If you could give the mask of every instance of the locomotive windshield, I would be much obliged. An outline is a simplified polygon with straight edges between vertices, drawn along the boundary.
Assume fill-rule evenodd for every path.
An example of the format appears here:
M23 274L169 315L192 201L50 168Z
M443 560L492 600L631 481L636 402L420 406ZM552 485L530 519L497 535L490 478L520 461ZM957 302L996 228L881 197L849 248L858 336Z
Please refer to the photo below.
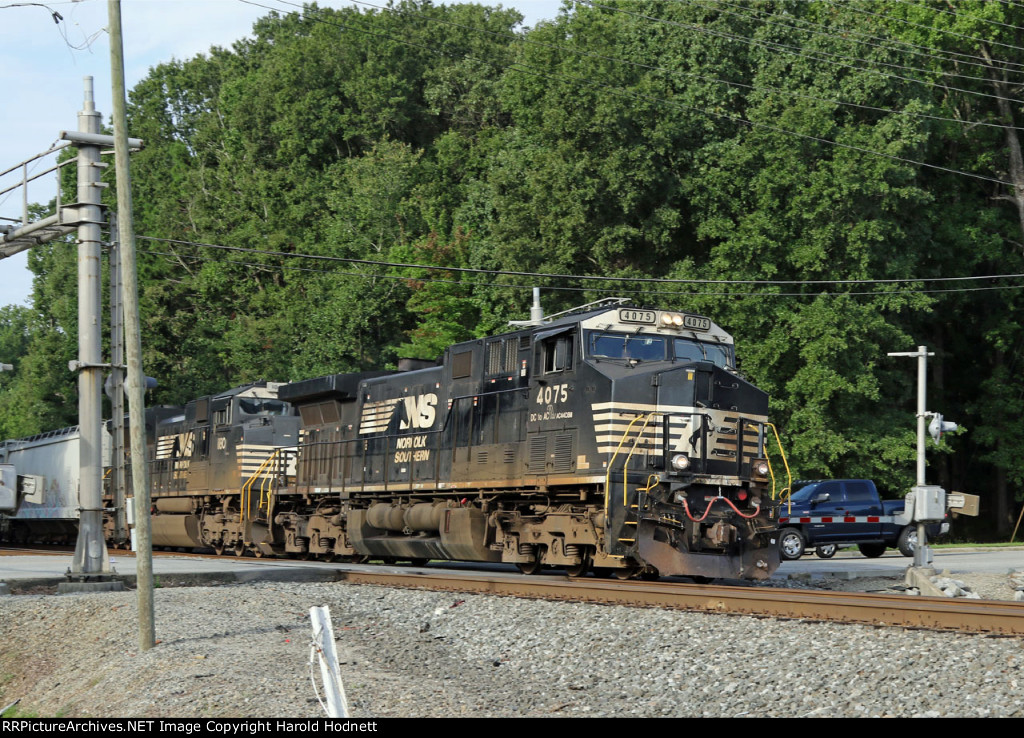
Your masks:
M667 356L667 343L664 337L658 336L640 335L595 331L589 331L587 343L589 356L600 358L629 359L648 361L656 361L665 360Z
M718 366L725 368L732 365L730 346L696 341L684 338L674 338L673 342L674 356L677 360L688 361L709 361Z
M697 361L709 361L723 368L732 365L730 346L714 344L683 338L667 338L663 336L639 334L631 334L603 331L589 331L587 335L588 356L600 359L618 359L642 361L660 361L673 359L686 362Z
M289 414L289 405L282 401L260 398L240 398L239 403L239 407L242 412L247 415L283 416Z

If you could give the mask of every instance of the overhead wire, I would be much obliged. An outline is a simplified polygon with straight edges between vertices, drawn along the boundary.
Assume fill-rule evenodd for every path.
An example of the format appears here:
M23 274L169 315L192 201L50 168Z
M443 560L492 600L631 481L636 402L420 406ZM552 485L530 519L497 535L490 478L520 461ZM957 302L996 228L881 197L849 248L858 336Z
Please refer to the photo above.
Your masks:
M716 9L722 6L731 7L748 14L757 14L765 23L826 36L837 41L848 41L850 36L881 42L880 44L866 43L870 47L912 54L941 62L949 62L988 69L995 63L1004 67L1021 67L1021 69L1006 69L1012 73L1024 75L1024 64L1003 59L987 59L981 56L917 45L900 39L878 36L844 27L840 28L829 26L793 16L786 16L790 23L778 21L776 16L757 8L737 5L727 0L695 0L703 7L708 7L704 2L713 2ZM756 16L729 12L737 18L752 18ZM809 31L807 26L825 29L821 31ZM978 61L965 61L969 59ZM792 23L802 24L797 26Z
M938 83L881 71L867 67L862 67L831 61L829 57L846 60L932 74L932 71L852 57L821 51L819 56L805 53L798 47L785 44L763 41L738 34L716 31L702 27L636 12L615 6L610 6L591 0L572 0L575 2L597 8L628 15L669 25L681 27L709 35L755 46L759 46L816 62L828 63L838 67L874 74L882 77L939 89L958 92L972 96L1018 103L1016 99ZM985 78L965 77L973 81L990 82ZM951 75L959 78L963 75Z
M902 289L859 291L820 291L808 292L746 291L672 290L648 289L642 290L606 287L561 285L544 285L545 290L553 292L584 292L593 294L686 297L776 297L799 298L838 297L874 297L982 292L1024 289L1024 284L958 288ZM524 284L445 279L434 277L399 275L374 272L357 272L276 265L234 260L216 262L271 271L298 271L327 274L333 277L365 279L374 279L431 284L441 284L474 289L483 287L495 289L532 290L537 284ZM184 257L176 253L140 249L139 253L170 257L175 259L186 258L193 262L210 263L214 260L191 256ZM616 281L631 282L630 278L624 277Z
M1018 51L1024 51L1024 47L979 38L932 26L928 26L911 21L862 9L851 3L843 3L842 7L848 8L853 12L875 17L901 24L944 34L954 37L980 43L985 43ZM833 0L820 0L830 5L837 6Z
M917 8L925 8L937 14L946 15L950 15L961 19L967 17L952 10L948 10L932 5L924 5L914 0L884 0L888 3L892 3L908 5L912 5ZM1008 28L1015 31L1020 31L1024 30L1021 26L1005 23L980 16L972 16L967 20ZM1021 8L1021 5L1008 4L1012 7Z
M574 55L616 63L648 71L657 72L673 77L683 77L711 82L741 89L773 92L795 98L890 114L954 123L960 125L982 126L1003 129L1024 130L1024 126L1017 126L991 122L946 117L919 112L874 106L832 98L825 98L763 84L750 84L723 79L692 72L686 72L593 52L573 47L532 40L527 37L495 32L435 17L422 13L416 13L421 17L438 24L516 41L522 44L566 52ZM385 7L361 0L351 0L355 4L381 9ZM287 5L300 6L287 0L277 0Z
M284 257L323 259L387 268L401 268L475 274L487 274L511 277L527 277L535 279L601 281L657 285L680 284L714 285L719 284L747 284L775 287L785 285L809 286L813 285L882 284L888 283L905 284L924 282L949 282L961 280L987 280L1021 278L1024 274L990 275L972 277L872 280L686 280L620 277L599 277L588 275L551 274L494 270L480 270L423 264L412 264L301 254L290 254L286 252L274 252L164 239L170 242L259 253ZM732 119L756 127L764 127L804 138L809 138L845 148L852 148L888 158L1007 185L1004 181L894 156L860 147L852 147L835 142L747 121L734 116L713 113L652 96L616 93L613 89L613 94L638 99L653 100L667 105L694 110L710 115ZM975 292L1008 289L1019 289L1022 285L1000 285L980 287L962 287L951 289L905 290L858 292L835 292L826 294L876 295L913 293L928 294L955 292ZM356 32L384 38L405 45L430 51L437 50L383 33L314 17L313 20ZM561 75L542 74L535 72L536 68L517 62L500 68L556 79L568 80L608 88L612 87L605 83L595 83L591 80ZM778 296L805 297L812 296L817 293L718 292L712 293L703 291L694 293L682 293L690 296L695 295L728 296L772 294ZM400 275L371 274L381 278L482 286L480 283ZM551 285L548 289L570 290L575 291L622 292L621 289L566 287ZM486 286L519 289L525 289L532 286L502 283L490 283ZM272 10L276 8L248 0L241 1ZM365 276L357 273L340 273L335 270L331 273L349 276ZM362 2L358 4L385 9L370 3ZM306 14L320 9L306 7ZM299 267L287 267L308 271L318 271ZM297 5L283 0L278 0L286 5ZM562 48L558 50L579 53L574 50ZM636 291L636 294L644 294L650 291ZM452 25L450 22L430 19ZM666 294L659 291L650 294ZM667 294L682 294L677 291Z
M202 242L137 235L137 241L148 241L243 253L384 268L412 269L476 275L517 277L547 280L580 281L600 283L632 283L658 286L673 285L751 285L763 287L878 285L1008 280L1013 279L1024 280L1024 273L949 277L921 277L870 279L817 280L706 279L688 278L665 278L589 275L535 272L515 270L487 269L418 263L410 263L260 249ZM974 291L1024 288L1024 282L1019 285L1006 285L977 288L969 288L856 293L861 294L881 294L933 292ZM416 281L444 281L410 275L392 275L375 273L367 276ZM485 286L517 287L525 289L532 285L510 285L506 283L491 283ZM598 288L566 287L572 291L603 291ZM299 267L288 267L305 271L321 271L337 275L335 270L316 270ZM266 264L245 262L245 265L266 268ZM749 295L762 293L713 293L725 295L745 294ZM804 297L808 293L790 293Z

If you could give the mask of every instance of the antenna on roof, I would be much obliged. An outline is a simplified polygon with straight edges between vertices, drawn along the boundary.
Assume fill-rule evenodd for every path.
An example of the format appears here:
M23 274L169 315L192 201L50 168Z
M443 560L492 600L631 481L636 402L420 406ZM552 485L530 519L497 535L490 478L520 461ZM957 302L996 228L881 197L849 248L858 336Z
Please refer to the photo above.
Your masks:
M533 292L534 302L530 312L530 320L524 321L509 321L509 326L526 327L535 327L551 323L557 318L613 306L631 304L630 298L614 297L603 298L594 302L572 308L546 316L540 304L540 288L534 287Z
M533 287L533 304L530 310L530 319L526 321L509 321L509 326L530 327L536 327L544 324L544 314L540 299L540 287Z

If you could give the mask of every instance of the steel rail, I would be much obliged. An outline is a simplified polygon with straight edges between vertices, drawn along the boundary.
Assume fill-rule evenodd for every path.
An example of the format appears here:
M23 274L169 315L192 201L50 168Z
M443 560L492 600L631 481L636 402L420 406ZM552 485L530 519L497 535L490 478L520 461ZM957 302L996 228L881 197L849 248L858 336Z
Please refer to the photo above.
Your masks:
M698 612L947 631L1004 636L1024 636L1024 604L1004 601L789 589L633 581L612 581L583 578L489 576L477 574L452 574L342 571L339 578L350 583L476 593L538 599L549 599L632 606L670 608Z

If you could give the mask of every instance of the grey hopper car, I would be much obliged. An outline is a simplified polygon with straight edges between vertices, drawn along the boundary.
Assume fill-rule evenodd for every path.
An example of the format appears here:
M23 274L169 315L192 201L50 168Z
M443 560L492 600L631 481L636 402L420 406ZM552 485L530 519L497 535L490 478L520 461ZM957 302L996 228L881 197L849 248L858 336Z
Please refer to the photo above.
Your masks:
M5 469L5 481L0 490L6 490L6 494L0 494L0 540L18 543L72 543L76 540L79 511L78 490L80 432L77 425L21 439L8 440L0 443L0 469ZM103 464L109 463L110 453L109 438L104 435Z

